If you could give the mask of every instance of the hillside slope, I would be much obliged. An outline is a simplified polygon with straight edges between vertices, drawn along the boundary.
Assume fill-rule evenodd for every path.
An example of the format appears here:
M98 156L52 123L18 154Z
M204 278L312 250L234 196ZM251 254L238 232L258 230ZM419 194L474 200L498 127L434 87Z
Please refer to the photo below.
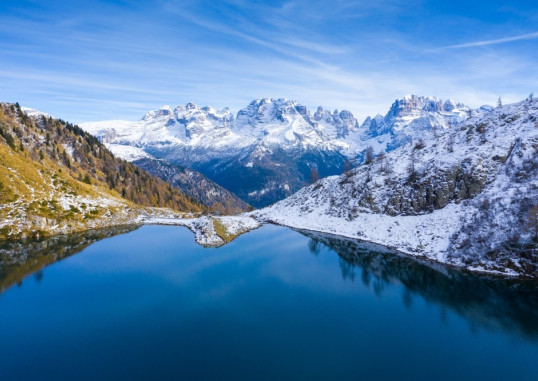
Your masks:
M145 157L131 162L146 171L160 178L180 190L193 199L200 203L221 214L235 214L247 211L252 209L249 205L227 190L215 183L199 172L168 163L164 161Z
M260 219L294 227L327 232L374 242L392 247L406 253L437 261L478 271L538 277L538 101L529 99L519 103L488 110L443 130L424 131L423 138L414 140L388 153L377 156L365 164L342 175L323 179L273 206L253 213Z
M116 158L95 138L78 127L68 123L37 114L30 117L17 105L2 103L0 107L0 239L38 236L78 231L96 227L132 223L145 207L164 207L186 212L199 212L206 209L178 190L130 163Z

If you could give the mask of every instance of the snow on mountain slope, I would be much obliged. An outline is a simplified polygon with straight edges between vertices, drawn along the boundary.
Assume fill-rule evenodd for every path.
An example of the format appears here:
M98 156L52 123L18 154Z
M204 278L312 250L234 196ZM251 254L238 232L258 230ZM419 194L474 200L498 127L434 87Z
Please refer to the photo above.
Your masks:
M131 146L117 144L105 143L106 148L110 150L115 156L121 159L132 162L138 160L147 158L152 159L153 157L140 148Z
M422 139L409 141L404 145L340 176L327 177L268 208L253 212L257 218L293 227L331 233L387 245L409 254L478 271L538 277L538 101L527 100L519 103L493 109L484 109L473 117L449 128L436 130L425 127Z
M25 113L30 117L38 117L42 116L46 117L50 117L50 115L48 114L32 108L25 107L21 107L21 110Z
M134 122L120 121L110 121L87 123L80 125L87 131L95 135L113 149L111 144L137 147L159 159L200 171L214 181L226 187L254 206L266 206L291 194L309 182L311 169L315 168L321 177L342 173L347 159L358 162L364 160L365 150L371 146L375 152L389 151L429 131L441 132L467 118L470 111L468 107L450 100L443 103L439 98L407 96L394 103L385 117L368 118L361 126L351 112L345 110L330 112L320 107L313 114L304 106L294 101L268 98L254 100L234 117L229 109L217 110L210 107L199 107L192 103L172 109L169 105L146 113L142 119Z
M192 103L172 109L168 106L146 113L141 120L135 122L119 121L115 120L80 124L82 128L98 137L104 142L141 147L156 146L181 146L191 148L204 148L212 150L207 153L208 157L219 156L219 151L229 149L236 150L256 144L265 146L306 147L346 147L347 143L332 140L338 136L334 119L326 119L317 124L306 109L294 101L283 99L261 99L252 102L244 109L240 110L235 118L228 109L218 110L208 107L200 108ZM358 127L358 123L353 119L354 124Z
M419 138L425 133L431 131L437 134L463 121L472 115L476 115L479 111L471 109L463 104L450 100L444 102L436 97L425 97L413 95L409 95L395 101L387 114L383 118L380 114L373 118L367 118L361 127L365 130L363 139L377 142L378 146L382 146L384 151L389 151L395 149L413 139Z
M80 126L104 142L145 148L149 146L159 146L163 149L174 145L187 147L208 149L207 156L219 156L218 152L226 149L237 150L255 144L267 147L275 146L287 148L312 148L342 151L349 157L358 154L374 141L369 140L375 138L400 137L391 145L395 149L399 141L404 141L422 134L425 130L446 129L468 117L470 109L462 104L449 100L445 102L435 97L420 97L413 95L395 101L386 116L368 117L361 126L348 110L329 112L320 106L313 115L306 108L295 101L266 98L253 101L245 108L239 111L235 118L229 109L217 110L211 107L199 107L192 103L172 109L168 106L147 112L139 121L132 122L115 120L84 123Z

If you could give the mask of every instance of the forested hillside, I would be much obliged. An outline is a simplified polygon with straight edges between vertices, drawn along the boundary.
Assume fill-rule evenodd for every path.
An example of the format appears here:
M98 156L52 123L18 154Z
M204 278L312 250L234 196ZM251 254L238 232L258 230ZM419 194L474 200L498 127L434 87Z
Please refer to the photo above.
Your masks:
M53 232L70 232L96 226L132 222L138 207L164 207L185 212L199 212L207 209L170 185L128 162L118 159L98 140L75 125L43 115L29 116L16 104L1 103L0 111L0 238L11 238L30 235L39 236Z

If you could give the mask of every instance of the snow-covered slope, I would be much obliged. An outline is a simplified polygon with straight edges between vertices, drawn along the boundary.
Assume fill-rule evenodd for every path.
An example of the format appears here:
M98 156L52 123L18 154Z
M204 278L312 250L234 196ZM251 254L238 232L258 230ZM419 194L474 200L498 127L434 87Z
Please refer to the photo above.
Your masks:
M294 227L332 233L387 245L409 254L474 270L538 277L538 108L537 100L526 100L519 103L491 109L483 108L469 119L457 124L452 122L444 128L428 128L426 123L421 139L408 139L407 143L392 151L378 156L371 162L338 176L323 179L268 208L252 213L260 219ZM382 120L402 118L400 103ZM409 127L394 122L390 130L381 130L382 134ZM439 108L446 112L447 104L436 103L425 106Z
M330 112L320 107L313 113L299 103L285 99L260 99L253 101L234 116L229 109L217 110L210 107L199 107L192 103L172 109L168 106L148 112L139 121L131 122L114 120L81 124L82 128L96 136L114 152L122 154L120 146L135 147L157 158L198 170L255 206L267 205L293 193L310 181L311 168L315 168L322 177L341 173L346 165L346 160L362 162L366 148L372 146L375 152L392 150L427 131L443 131L467 118L470 111L466 106L450 100L445 102L437 98L412 96L407 96L394 103L385 117L368 118L361 126L351 112L344 110Z

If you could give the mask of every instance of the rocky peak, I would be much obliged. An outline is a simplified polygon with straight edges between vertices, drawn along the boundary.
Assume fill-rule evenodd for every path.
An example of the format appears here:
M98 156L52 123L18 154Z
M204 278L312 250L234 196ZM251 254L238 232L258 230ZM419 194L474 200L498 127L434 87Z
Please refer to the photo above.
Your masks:
M388 118L392 117L395 118L405 116L415 112L425 111L428 112L438 112L443 110L443 101L436 97L429 97L413 95L408 95L403 98L396 100L392 105L387 115Z
M386 151L391 150L415 138L422 138L428 131L448 128L451 125L456 124L467 118L468 107L451 99L444 101L436 97L432 97L412 95L408 95L400 99L397 99L392 105L388 113L383 118L380 114L373 118L367 118L363 123L361 127L365 130L365 135L372 138L387 134L392 135L391 142L386 145Z
M314 120L319 121L325 116L326 116L327 112L324 110L322 106L319 106L313 116Z
M197 110L198 108L199 107L195 104L191 102L189 102L185 107L186 110Z
M451 112L456 109L460 107L457 107L462 105L457 103L451 99L450 99L446 101L445 102L443 105L443 110L446 112Z
M156 110L152 110L148 112L143 116L142 120L147 121L164 117L172 115L172 110L170 106L166 105Z
M241 125L245 123L251 124L266 123L276 120L282 122L293 119L297 114L304 115L308 115L308 112L304 106L297 104L297 102L288 100L284 98L277 99L269 98L263 98L252 101L246 108L239 111L236 119L242 121Z

